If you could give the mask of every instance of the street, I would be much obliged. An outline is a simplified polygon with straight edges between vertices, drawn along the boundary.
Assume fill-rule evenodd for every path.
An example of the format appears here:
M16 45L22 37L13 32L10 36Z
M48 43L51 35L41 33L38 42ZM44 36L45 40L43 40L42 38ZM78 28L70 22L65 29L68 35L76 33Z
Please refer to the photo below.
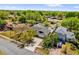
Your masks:
M4 51L7 55L37 55L37 54L24 48L22 49L21 50L18 46L17 48L17 45L5 39L1 38L0 39L0 50Z

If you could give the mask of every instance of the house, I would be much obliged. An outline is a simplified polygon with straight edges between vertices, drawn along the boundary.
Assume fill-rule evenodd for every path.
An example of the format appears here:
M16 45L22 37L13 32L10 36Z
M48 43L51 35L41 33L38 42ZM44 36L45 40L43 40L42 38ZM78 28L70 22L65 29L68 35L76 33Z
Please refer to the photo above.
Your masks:
M42 38L46 36L50 33L50 29L49 28L44 26L43 24L39 23L40 24L36 24L33 26L31 27L36 30L37 34L37 36Z
M48 20L50 22L53 24L53 23L57 23L59 21L57 17L53 16L50 16L46 17Z
M58 22L59 20L58 19L54 19L48 18L49 19L47 20L53 24Z
M59 27L58 27L56 31L58 34L60 41L62 41L62 43L65 43L67 40L67 42L76 41L74 33L67 30L69 29L66 28L61 26Z
M57 19L57 17L55 16L45 16L45 18Z
M69 32L69 30L66 34L66 36L67 40L65 41L76 41L76 40L75 36L73 32Z

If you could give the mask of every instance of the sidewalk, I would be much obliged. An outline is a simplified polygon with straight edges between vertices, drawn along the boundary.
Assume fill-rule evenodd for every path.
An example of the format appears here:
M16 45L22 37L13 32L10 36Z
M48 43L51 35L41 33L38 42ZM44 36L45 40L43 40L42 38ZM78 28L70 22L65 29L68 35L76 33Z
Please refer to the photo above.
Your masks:
M15 40L2 35L0 35L0 37L10 41L15 43L19 45L19 44L23 44L20 42Z
M42 41L43 39L35 37L34 40L35 44L34 42L33 46L30 45L26 47L24 48L34 52L36 48L36 47L40 47L38 46Z

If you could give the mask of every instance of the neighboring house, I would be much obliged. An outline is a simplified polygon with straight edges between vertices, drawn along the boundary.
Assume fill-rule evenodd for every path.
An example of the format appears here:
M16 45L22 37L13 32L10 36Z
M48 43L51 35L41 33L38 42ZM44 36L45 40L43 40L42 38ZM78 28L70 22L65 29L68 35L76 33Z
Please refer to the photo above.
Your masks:
M58 27L56 31L57 32L60 39L60 41L64 42L64 44L67 40L67 42L71 41L75 41L76 40L75 37L74 33L69 31L68 30L67 28L63 27Z
M54 19L48 18L48 21L52 23L56 23L60 20L57 19Z
M47 36L50 32L50 29L47 27L46 27L40 23L39 24L35 24L32 28L36 30L38 36L43 38L43 37Z
M55 16L45 16L45 18L57 19L57 17Z
M69 30L66 34L67 41L76 41L76 40L75 36L73 32L69 32Z
M58 48L62 48L62 44L66 42L72 42L76 41L76 40L75 36L73 32L68 31L68 29L64 27L58 27L56 31L58 33L59 39L60 40L57 45Z
M53 16L48 17L50 16L46 17L47 18L49 22L53 23L57 23L59 20L58 21L57 17Z

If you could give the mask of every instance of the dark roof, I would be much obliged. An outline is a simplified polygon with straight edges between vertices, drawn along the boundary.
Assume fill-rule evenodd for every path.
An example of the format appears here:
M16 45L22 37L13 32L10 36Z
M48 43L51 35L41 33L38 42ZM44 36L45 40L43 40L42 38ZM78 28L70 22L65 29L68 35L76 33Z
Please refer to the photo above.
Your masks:
M35 24L33 27L37 32L38 35L42 37L43 37L49 34L50 32L50 31L47 26L46 28L43 24L39 23L40 24ZM39 33L39 31L42 31L44 33Z

